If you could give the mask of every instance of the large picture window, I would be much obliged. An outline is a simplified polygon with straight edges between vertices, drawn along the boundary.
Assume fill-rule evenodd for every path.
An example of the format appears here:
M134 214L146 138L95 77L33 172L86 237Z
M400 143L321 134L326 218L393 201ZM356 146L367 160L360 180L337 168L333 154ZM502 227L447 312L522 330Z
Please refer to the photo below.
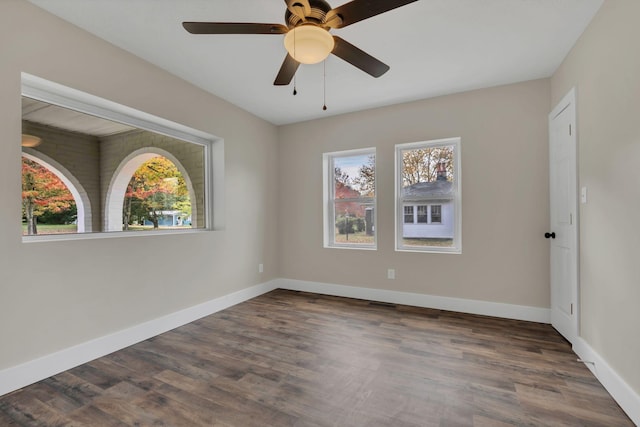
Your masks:
M396 145L396 250L404 251L461 253L461 194L460 171L460 138L451 138L440 140Z
M222 206L212 200L220 201L222 192L213 192L213 175L220 176L223 171L222 141L208 134L119 104L23 73L22 78L22 213L23 241L35 241L56 238L80 238L115 232L160 232L211 230L220 225L221 215L214 220L214 212L221 212ZM218 189L223 179L216 179Z
M376 217L375 213L376 205L375 180L375 149L363 149L323 154L324 170L324 247L330 247L376 249Z

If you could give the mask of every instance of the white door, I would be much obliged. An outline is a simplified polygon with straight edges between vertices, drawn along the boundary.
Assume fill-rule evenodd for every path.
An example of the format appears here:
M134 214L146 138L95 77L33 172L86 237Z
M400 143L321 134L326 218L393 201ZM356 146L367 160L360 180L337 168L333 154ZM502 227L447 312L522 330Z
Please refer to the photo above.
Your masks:
M568 341L573 342L578 335L578 286L577 225L576 142L575 93L573 89L549 115L550 150L550 230L544 235L550 242L551 323Z

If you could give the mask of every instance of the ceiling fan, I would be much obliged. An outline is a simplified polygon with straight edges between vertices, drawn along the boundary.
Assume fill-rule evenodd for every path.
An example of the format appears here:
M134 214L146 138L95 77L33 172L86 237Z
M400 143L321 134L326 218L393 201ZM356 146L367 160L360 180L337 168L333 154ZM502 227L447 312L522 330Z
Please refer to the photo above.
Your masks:
M339 37L328 33L332 29L338 29L411 3L418 0L354 0L334 9L324 0L285 0L287 7L285 15L286 26L281 24L213 22L183 22L183 27L191 34L285 34L284 45L288 52L273 85L288 85L293 78L300 64L314 64L322 61L331 53L374 77L379 77L389 70L389 66Z

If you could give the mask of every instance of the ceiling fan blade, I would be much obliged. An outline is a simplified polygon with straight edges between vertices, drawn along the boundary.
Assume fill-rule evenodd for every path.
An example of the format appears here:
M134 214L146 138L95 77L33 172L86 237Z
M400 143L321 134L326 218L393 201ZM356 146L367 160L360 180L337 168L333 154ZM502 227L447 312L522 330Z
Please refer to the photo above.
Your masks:
M308 0L285 0L288 10L293 14L299 17L302 21L306 21L306 17L311 14L311 8L310 4Z
M326 20L326 24L334 28L341 28L386 12L391 10L411 3L418 0L354 0L328 12Z
M300 64L299 62L298 62L288 54L287 55L284 61L274 82L274 85L280 86L284 86L289 85L295 74Z
M332 53L354 66L376 78L381 76L391 68L382 62L341 38L337 36L333 36L335 43Z
M284 25L278 24L248 23L211 22L183 22L183 26L185 30L192 34L284 34L288 32L288 28Z

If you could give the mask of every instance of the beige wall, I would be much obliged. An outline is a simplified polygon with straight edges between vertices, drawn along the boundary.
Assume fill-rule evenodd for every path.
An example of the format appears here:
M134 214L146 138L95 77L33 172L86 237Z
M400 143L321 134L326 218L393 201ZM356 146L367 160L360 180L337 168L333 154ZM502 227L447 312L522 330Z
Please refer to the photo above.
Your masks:
M549 81L545 79L426 100L281 127L279 151L281 164L280 187L280 273L286 278L365 287L549 308L549 247L543 236L548 226L548 143ZM394 252L394 144L444 138L461 136L462 168L462 255ZM378 251L323 249L322 228L322 153L365 147L377 147ZM396 280L387 280L387 268L396 268Z
M581 312L580 333L590 346L604 358L636 392L640 394L640 335L637 330L640 323L640 265L638 258L640 243L640 57L639 49L640 29L638 23L640 4L637 0L607 0L551 80L553 107L572 87L576 87L579 161L579 185L588 187L588 203L580 205L580 292Z
M277 254L272 248L277 240L277 131L275 127L145 62L58 19L23 0L1 0L0 6L0 191L0 321L0 370L32 359L277 277ZM21 72L25 72L225 138L226 230L207 233L22 244L20 224L20 203ZM180 253L181 263L167 263L162 255L169 252ZM265 263L265 274L257 274L257 263Z

